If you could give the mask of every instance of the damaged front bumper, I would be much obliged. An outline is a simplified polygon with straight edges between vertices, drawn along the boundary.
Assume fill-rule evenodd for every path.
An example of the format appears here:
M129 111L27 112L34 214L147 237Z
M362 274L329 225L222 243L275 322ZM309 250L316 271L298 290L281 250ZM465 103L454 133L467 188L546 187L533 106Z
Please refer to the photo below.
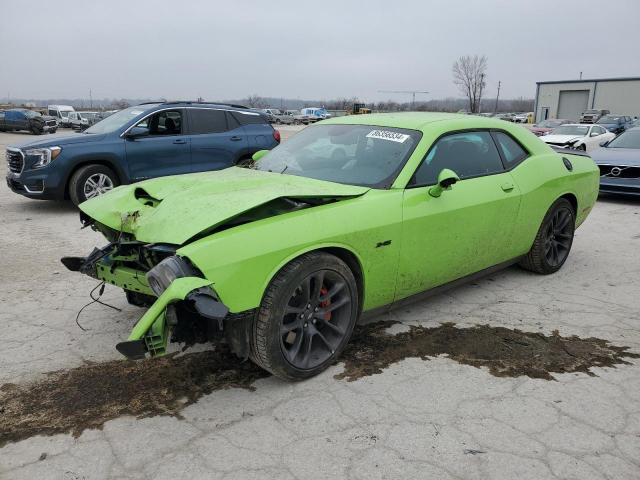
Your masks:
M168 256L146 272L136 267L141 262L142 250L139 244L110 244L101 249L96 249L87 257L64 257L61 262L70 270L77 271L124 289L128 297L133 293L142 295L150 306L146 313L138 320L127 340L117 344L116 349L129 359L142 359L148 354L153 357L165 354L169 339L190 344L208 340L213 336L221 334L224 329L224 320L229 312L212 287L213 282L198 275L199 273L188 262L177 256Z
M173 280L170 284L135 325L127 340L116 345L116 349L128 358L134 359L144 358L148 352L152 356L157 356L165 354L168 341L170 328L178 325L177 312L174 304L185 300L201 317L218 322L219 331L222 332L223 326L222 322L229 311L219 300L211 287L212 282L202 278L194 277L184 277Z

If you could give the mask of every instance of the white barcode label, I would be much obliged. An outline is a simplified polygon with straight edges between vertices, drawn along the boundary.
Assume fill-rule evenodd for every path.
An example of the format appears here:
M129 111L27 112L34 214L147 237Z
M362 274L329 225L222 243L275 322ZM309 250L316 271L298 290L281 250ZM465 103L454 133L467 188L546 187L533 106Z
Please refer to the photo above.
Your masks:
M410 136L406 134L403 134L391 131L381 130L374 130L365 136L369 138L381 139L400 143L404 143Z

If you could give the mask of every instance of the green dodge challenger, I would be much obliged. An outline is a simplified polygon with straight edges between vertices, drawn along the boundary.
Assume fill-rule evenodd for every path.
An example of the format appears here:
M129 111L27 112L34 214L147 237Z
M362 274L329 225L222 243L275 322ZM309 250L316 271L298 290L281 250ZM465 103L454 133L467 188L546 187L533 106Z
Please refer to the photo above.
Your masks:
M275 375L292 380L311 377L331 365L343 350L359 317L380 312L434 290L514 263L539 274L555 273L567 259L575 231L591 210L598 196L599 170L588 155L554 150L520 126L489 118L435 113L406 113L340 117L308 127L274 150L255 154L253 167L159 178L121 187L81 204L81 221L104 234L109 243L86 257L64 257L65 266L124 289L130 303L148 308L127 339L115 347L128 358L164 355L169 340L188 344L223 339L239 357L248 358Z

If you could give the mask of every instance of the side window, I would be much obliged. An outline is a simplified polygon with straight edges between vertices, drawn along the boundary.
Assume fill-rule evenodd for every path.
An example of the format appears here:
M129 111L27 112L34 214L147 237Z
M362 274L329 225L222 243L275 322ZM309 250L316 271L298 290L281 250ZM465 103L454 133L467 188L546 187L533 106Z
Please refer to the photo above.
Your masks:
M475 131L447 135L439 139L432 147L415 174L411 184L419 186L436 184L439 173L446 168L453 170L462 180L473 177L487 175L500 172L504 170L499 154L490 133L485 131Z
M189 109L190 121L190 134L202 134L219 133L227 131L227 122L225 112L222 110L218 110L197 108Z
M505 168L510 169L512 168L528 157L528 153L509 135L503 132L494 132L494 137L502 154L505 164Z
M243 112L235 111L230 113L241 125L262 124L266 123L262 115L254 112Z
M148 117L137 124L136 126L150 129L149 130L149 135L153 136L172 135L180 135L183 131L183 120L182 111L178 110L168 110L159 112Z
M233 130L240 127L240 124L236 119L231 113L227 111L226 114L227 123L228 127L228 130Z

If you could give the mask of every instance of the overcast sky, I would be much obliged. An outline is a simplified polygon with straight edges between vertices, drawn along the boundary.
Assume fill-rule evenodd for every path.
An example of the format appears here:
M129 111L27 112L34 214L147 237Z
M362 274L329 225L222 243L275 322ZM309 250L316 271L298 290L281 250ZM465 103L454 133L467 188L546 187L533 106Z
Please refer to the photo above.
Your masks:
M381 90L428 90L430 94L420 99L460 96L452 82L451 65L460 54L485 54L488 58L487 96L494 97L498 80L502 81L501 98L534 97L536 81L577 78L582 70L584 78L640 76L638 36L640 29L640 0L496 0L394 1L210 0L151 1L141 0L44 0L12 1L0 0L0 98L88 98L90 88L94 98L172 98L239 99L251 94L286 98L325 99L356 96L365 101L388 99L409 100L407 96L377 93Z

